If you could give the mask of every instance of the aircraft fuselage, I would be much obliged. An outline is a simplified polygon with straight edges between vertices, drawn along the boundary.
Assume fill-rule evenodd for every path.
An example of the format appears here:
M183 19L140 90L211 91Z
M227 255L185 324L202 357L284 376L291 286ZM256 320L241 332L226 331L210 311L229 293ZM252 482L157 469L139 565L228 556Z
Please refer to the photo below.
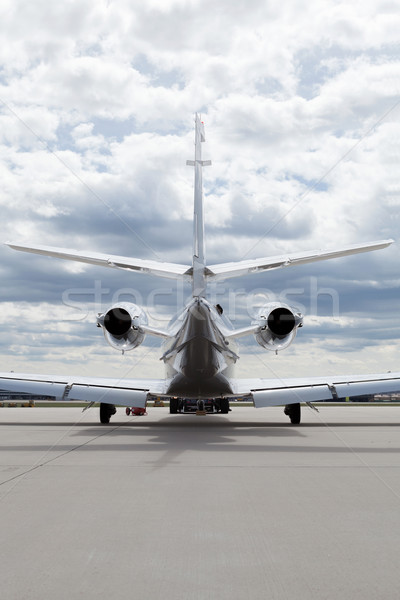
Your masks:
M166 365L167 377L170 381L168 389L168 395L196 398L222 397L232 395L233 391L229 382L237 356L236 352L231 348L232 342L228 342L220 330L222 320L216 308L203 297L194 297L177 319L181 324L172 341L167 342L165 351L162 357Z

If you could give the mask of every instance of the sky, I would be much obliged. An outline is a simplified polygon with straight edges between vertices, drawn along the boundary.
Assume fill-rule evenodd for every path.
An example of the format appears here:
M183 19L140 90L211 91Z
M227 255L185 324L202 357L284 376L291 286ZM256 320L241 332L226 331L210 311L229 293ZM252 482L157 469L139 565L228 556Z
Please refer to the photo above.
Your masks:
M193 172L185 163L194 155L194 112L200 112L207 132L202 157L213 161L204 171L207 264L394 238L397 243L382 251L229 280L209 289L211 300L219 302L237 327L249 324L262 304L279 299L304 313L304 325L293 344L277 356L259 347L252 337L242 340L237 375L275 377L397 371L400 352L399 166L400 112L400 14L396 2L381 0L358 1L194 0L97 0L66 0L62 2L3 0L0 6L0 189L1 241L40 244L190 264L192 248ZM163 377L159 339L147 337L143 345L123 356L107 345L95 317L119 300L136 302L146 310L151 324L163 328L186 301L191 289L165 280L12 251L0 245L0 371L138 377Z

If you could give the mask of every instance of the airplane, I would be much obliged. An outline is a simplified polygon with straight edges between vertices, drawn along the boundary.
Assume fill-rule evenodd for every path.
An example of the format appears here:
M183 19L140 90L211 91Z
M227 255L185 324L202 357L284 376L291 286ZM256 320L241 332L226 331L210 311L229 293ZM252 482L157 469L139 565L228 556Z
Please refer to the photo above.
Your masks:
M259 311L255 319L245 327L235 328L224 314L221 306L212 304L207 298L207 284L245 275L261 273L385 248L394 243L392 239L346 246L332 250L319 250L210 265L206 263L204 225L202 169L212 163L202 159L202 145L205 141L205 130L200 115L195 113L195 157L186 163L194 169L194 194L193 249L191 264L180 264L38 245L24 245L10 242L6 243L11 249L99 266L190 282L192 290L191 298L177 317L171 321L166 329L158 329L149 325L145 309L131 303L119 302L97 317L97 326L101 328L108 343L118 351L126 352L138 347L148 335L163 338L162 359L165 365L165 379L119 379L95 377L41 375L18 373L0 373L0 390L51 396L62 401L70 400L87 402L87 407L100 402L100 422L106 424L116 411L116 406L125 406L128 415L144 413L149 398L159 397L170 401L170 413L175 414L182 411L184 399L196 404L199 413L204 412L205 403L211 404L214 413L228 414L231 400L242 396L253 403L256 408L282 405L292 424L299 424L301 419L301 402L313 407L313 402L326 401L358 395L400 391L400 373L273 379L265 378L234 378L234 367L239 358L236 339L252 334L262 348L276 352L284 350L294 341L298 329L303 326L303 316L289 305L279 302L267 302Z

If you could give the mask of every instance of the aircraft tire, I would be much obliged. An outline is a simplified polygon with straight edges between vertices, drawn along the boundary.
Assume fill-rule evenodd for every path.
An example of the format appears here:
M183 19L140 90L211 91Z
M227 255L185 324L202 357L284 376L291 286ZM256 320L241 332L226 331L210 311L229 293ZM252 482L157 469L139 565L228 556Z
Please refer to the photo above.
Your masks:
M301 420L301 407L300 403L296 403L294 404L286 405L284 411L285 414L289 417L292 424L300 424Z
M177 414L178 410L179 401L178 398L170 398L170 411L169 409L170 414Z
M220 412L223 414L228 414L229 412L229 399L227 398L221 398L219 402L220 402Z
M114 405L105 403L100 403L100 422L103 424L108 424L110 421L111 416L116 413L116 409Z

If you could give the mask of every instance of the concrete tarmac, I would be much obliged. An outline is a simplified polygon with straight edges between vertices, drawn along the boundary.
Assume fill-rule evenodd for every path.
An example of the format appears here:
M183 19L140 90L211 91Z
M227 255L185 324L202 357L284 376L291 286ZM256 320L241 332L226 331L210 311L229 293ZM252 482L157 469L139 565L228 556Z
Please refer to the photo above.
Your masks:
M353 406L333 407L320 405L319 415L304 407L301 426L292 426L281 408L259 409L235 407L229 415L169 415L167 408L152 408L146 417L127 417L120 408L108 427L99 425L97 408L82 413L80 408L0 408L0 565L1 599L8 600L121 599L228 600L278 600L396 599L400 597L400 407Z

